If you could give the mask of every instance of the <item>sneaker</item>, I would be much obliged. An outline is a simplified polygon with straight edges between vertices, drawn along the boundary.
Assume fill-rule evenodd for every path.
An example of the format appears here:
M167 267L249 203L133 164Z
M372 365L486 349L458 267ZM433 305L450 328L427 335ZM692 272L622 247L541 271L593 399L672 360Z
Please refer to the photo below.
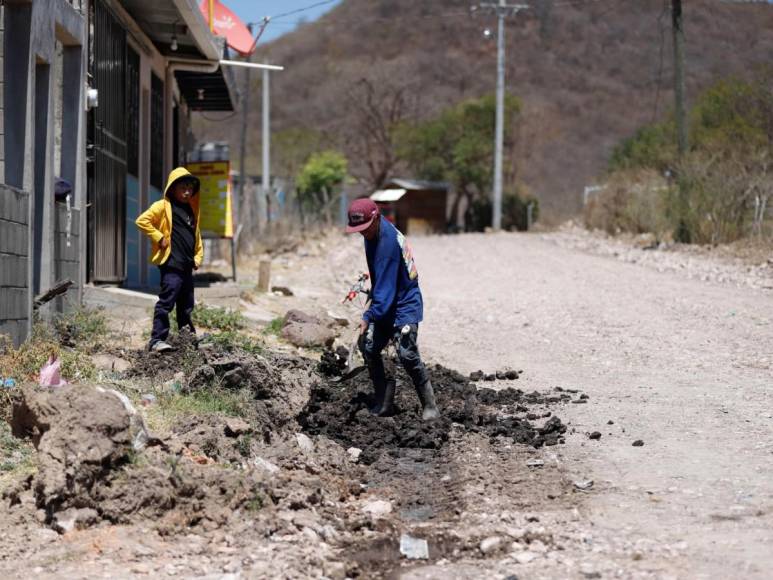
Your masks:
M175 349L165 341L157 341L149 348L153 352L157 352L161 353L171 351Z

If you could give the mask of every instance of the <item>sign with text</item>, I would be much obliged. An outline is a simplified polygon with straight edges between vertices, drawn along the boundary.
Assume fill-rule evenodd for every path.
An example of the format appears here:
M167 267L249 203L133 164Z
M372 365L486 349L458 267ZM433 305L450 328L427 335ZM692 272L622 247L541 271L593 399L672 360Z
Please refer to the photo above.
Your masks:
M233 238L233 224L230 173L230 162L200 162L187 164L187 169L200 180L200 226L202 238Z

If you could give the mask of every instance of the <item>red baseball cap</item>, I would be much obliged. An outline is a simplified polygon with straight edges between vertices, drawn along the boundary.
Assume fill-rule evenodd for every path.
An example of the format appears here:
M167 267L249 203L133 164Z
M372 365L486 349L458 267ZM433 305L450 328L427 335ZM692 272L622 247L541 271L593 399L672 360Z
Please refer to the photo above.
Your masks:
M375 202L367 198L355 199L350 205L348 211L348 224L346 228L346 233L350 233L361 232L367 229L379 215L379 209Z

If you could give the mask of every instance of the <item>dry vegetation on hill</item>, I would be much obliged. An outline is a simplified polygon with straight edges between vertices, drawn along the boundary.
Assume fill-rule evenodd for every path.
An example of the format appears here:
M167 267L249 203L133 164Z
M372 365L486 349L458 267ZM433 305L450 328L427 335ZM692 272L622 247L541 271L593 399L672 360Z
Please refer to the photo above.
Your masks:
M605 171L612 148L642 125L667 116L672 107L670 17L664 0L541 0L508 22L508 90L524 100L524 110L517 121L515 155L509 172L536 194L545 212L559 218L579 210L582 189ZM363 151L379 151L377 135L368 144L363 118L354 105L363 100L361 79L367 79L384 99L374 106L384 112L399 91L402 102L398 117L402 120L427 118L460 101L494 92L496 42L484 40L482 29L496 26L492 15L469 16L469 2L457 0L372 0L367 2L347 0L324 17L260 49L255 60L282 63L288 70L273 76L272 128L277 132L299 128L321 131L323 145L340 149L349 157L351 171L366 188L373 184ZM729 3L718 0L691 0L685 7L687 43L687 87L690 98L722 76L743 74L757 64L773 61L773 6ZM203 139L224 139L238 133L239 115L220 122L196 119L197 134ZM249 170L260 172L259 114L253 112L249 142ZM274 145L275 172L286 165L293 152ZM392 174L405 174L398 159ZM255 74L253 89L258 96L259 80Z

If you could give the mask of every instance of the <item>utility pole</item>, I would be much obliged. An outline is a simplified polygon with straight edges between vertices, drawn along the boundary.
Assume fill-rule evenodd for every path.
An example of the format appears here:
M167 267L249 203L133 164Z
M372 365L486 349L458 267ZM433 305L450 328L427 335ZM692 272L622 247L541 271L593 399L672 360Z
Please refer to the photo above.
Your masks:
M258 220L263 224L267 224L267 200L270 189L270 84L269 86L270 72L268 69L263 69L263 76L262 131L262 180L261 195L259 199L258 207L259 213Z
M251 68L245 66L244 77L244 83L242 95L242 119L240 141L240 162L239 169L240 173L238 193L238 199L240 203L244 200L244 190L247 173L245 165L246 149L246 139L249 115L250 102L250 76ZM253 24L248 22L247 27L251 35L253 28Z
M505 0L498 0L497 4L490 2L480 4L480 8L496 11L498 22L497 51L497 73L496 106L495 151L493 189L493 205L492 226L495 231L501 230L502 210L503 160L504 122L505 74L505 60L506 56L505 41L505 19L509 16L514 16L520 11L530 7L524 4L508 5Z
M674 74L675 96L676 119L678 139L678 147L679 155L683 156L688 150L688 134L686 114L684 70L684 33L682 7L682 0L672 0L672 22L674 57Z

